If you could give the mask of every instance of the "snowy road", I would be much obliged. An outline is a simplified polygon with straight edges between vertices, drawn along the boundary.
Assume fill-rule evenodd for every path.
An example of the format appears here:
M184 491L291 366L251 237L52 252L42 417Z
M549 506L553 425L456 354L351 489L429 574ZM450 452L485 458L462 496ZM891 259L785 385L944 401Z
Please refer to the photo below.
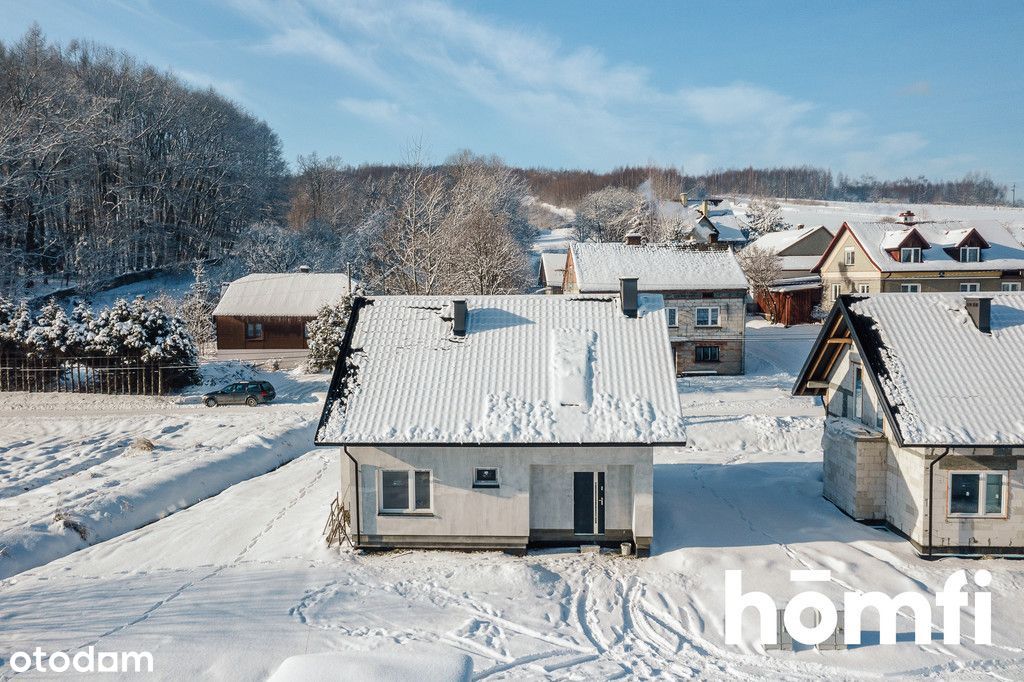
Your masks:
M30 648L152 651L160 679L262 679L290 655L306 652L364 650L402 642L437 643L471 654L479 679L760 679L863 678L877 675L1020 679L1024 676L1023 628L1014 617L1024 605L1024 565L1007 561L921 561L900 538L850 521L820 497L819 407L811 401L788 399L788 385L802 340L765 335L749 342L750 377L733 380L696 379L682 398L691 419L693 448L657 452L654 556L649 561L542 551L519 559L496 553L400 552L361 555L324 549L320 535L329 501L336 491L339 454L329 450L311 452L270 473L235 485L222 493L145 527L0 582L0 653ZM747 643L740 648L724 645L724 570L744 569L744 588L764 590L781 602L808 586L788 583L790 569L828 569L835 580L822 590L837 600L844 590L934 590L953 569L993 571L994 646L901 643L894 646L867 645L846 652L764 652L747 621ZM974 628L968 609L963 631L970 636ZM724 406L738 397L734 414Z

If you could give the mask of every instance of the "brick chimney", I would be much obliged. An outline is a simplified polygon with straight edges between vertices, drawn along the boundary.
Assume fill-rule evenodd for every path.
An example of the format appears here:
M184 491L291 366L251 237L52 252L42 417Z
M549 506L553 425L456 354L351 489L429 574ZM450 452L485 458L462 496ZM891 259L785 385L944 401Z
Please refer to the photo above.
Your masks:
M700 209L704 216L707 217L709 213L709 203L707 199L703 199L701 203L701 207Z
M638 306L638 278L634 277L620 277L620 302L622 311L626 317L633 318L637 318Z
M992 299L985 297L973 297L965 299L966 309L972 321L980 332L987 334L991 333L991 305Z
M683 206L687 206L688 200L688 196L686 192L682 192L679 196L680 197L680 201Z

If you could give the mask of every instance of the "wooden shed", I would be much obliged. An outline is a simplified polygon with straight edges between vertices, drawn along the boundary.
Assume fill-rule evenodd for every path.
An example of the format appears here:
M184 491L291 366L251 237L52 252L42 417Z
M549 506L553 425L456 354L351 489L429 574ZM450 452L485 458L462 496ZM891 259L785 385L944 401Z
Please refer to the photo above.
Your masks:
M308 351L306 325L315 318L322 305L335 303L349 294L349 277L344 273L317 273L301 271L294 273L253 273L228 284L213 314L216 326L218 356L245 359L304 357Z
M786 326L816 322L812 315L815 306L821 302L822 290L820 278L815 276L777 281L767 292L763 292L756 297L756 301L761 310L767 315L775 314L774 322Z

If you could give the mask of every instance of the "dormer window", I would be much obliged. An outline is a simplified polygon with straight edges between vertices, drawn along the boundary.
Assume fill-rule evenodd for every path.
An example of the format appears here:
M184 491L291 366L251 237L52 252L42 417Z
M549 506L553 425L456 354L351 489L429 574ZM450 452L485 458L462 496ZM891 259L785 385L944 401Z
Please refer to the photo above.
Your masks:
M902 247L900 250L900 262L918 263L922 262L922 252L920 247Z
M980 262L981 258L981 251L980 247L974 246L964 246L960 248L960 262Z

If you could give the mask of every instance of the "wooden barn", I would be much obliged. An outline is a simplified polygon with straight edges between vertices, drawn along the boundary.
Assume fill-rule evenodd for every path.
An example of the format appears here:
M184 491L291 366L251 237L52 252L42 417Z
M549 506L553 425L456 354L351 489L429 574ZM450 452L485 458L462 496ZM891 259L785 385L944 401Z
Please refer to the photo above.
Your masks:
M234 281L227 285L213 314L216 326L218 357L243 359L302 358L308 353L307 323L314 319L323 305L337 302L349 294L350 281L348 275L341 273L314 273L304 269L295 273L254 273Z
M814 277L794 278L775 282L768 291L757 295L756 302L760 309L767 314L774 312L774 322L787 326L816 322L812 314L816 305L820 304L822 296L821 278Z

